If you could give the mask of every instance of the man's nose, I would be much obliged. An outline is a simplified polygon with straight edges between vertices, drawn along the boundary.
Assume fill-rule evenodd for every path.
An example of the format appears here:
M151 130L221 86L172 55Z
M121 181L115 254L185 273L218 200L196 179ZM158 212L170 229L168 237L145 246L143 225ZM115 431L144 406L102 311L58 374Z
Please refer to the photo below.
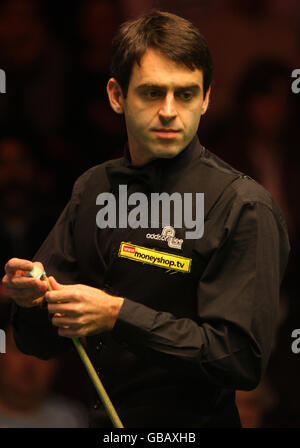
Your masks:
M164 121L169 121L176 117L177 115L175 100L173 94L171 92L165 95L163 102L159 111L159 117Z

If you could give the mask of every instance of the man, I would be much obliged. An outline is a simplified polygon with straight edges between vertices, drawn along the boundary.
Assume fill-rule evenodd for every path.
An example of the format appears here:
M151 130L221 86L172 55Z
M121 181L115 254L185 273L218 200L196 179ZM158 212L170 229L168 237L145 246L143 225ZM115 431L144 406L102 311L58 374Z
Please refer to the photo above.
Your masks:
M125 427L170 426L203 427L240 426L234 395L236 389L248 390L256 387L266 367L274 336L280 283L287 263L289 244L285 223L280 211L268 193L254 181L226 164L200 145L196 134L200 119L208 108L212 70L211 58L205 40L188 21L169 13L156 11L123 24L113 42L112 77L108 82L107 90L111 106L116 113L125 115L129 143L124 158L93 167L76 181L71 199L54 228L36 255L34 264L46 268L54 291L48 293L45 282L23 276L34 265L28 260L12 259L6 264L4 282L16 304L13 315L16 342L22 351L44 359L61 354L72 345L71 337L86 337L89 353ZM123 189L126 185L128 195L143 193L149 199L152 193L191 194L204 193L204 235L191 238L186 236L191 227L186 220L180 228L176 227L175 210L168 221L160 216L158 229L148 226L124 225ZM100 401L95 401L91 411L91 426L110 426ZM114 195L117 210L122 208L117 224L101 228L109 211L110 192ZM197 203L193 199L184 210L197 217ZM124 214L133 212L134 196ZM102 193L107 193L107 202L98 199ZM40 307L44 297L49 308Z

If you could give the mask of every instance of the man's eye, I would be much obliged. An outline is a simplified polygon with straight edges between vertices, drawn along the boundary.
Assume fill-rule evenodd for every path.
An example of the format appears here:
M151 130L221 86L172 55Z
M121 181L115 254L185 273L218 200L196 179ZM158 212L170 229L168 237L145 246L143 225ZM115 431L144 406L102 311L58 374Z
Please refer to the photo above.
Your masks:
M161 97L162 93L158 91L154 90L149 90L144 93L145 96L151 99L155 99L156 98Z
M181 99L186 100L184 101L188 101L192 99L193 95L191 92L181 92L179 95Z

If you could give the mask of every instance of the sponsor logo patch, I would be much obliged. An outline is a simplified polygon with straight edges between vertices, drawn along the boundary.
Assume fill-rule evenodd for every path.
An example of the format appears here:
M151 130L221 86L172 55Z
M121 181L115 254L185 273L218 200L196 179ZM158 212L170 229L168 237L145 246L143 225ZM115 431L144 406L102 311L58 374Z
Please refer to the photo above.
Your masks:
M176 255L147 248L129 243L125 242L121 242L118 256L130 259L134 261L145 263L157 266L168 270L177 271L184 273L190 273L191 267L192 259Z
M163 241L167 241L169 247L179 249L183 248L182 247L183 240L181 239L175 238L175 229L171 226L165 226L162 230L161 234L153 234L147 233L146 238L149 239L154 239Z

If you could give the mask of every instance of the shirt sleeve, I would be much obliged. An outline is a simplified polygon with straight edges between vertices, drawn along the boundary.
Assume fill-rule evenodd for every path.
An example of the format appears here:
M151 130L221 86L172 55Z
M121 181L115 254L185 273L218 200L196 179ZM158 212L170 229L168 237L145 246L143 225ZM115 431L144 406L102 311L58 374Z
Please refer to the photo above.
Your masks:
M289 242L284 222L278 218L268 206L260 202L243 204L238 199L231 209L224 226L223 236L211 256L198 284L197 296L198 310L198 318L194 320L186 318L176 318L170 313L156 311L126 298L112 332L149 360L169 369L180 371L185 378L197 376L219 387L249 390L256 387L265 369L271 352L276 326L280 285L287 262L289 247Z

